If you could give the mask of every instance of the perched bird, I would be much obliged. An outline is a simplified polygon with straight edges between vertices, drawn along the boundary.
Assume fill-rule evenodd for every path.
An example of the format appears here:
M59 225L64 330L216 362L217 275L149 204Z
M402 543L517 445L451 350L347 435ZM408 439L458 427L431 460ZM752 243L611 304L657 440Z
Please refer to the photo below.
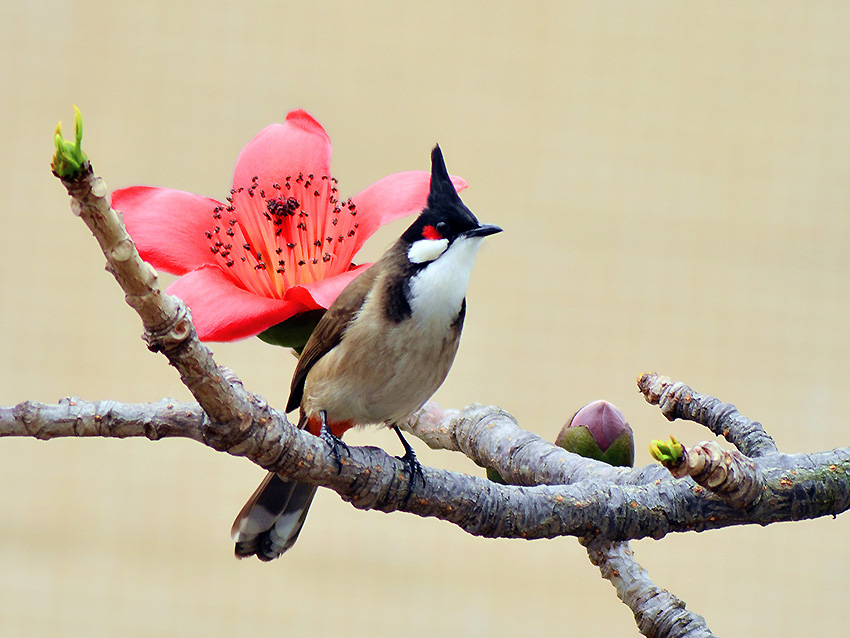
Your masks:
M434 394L447 376L457 350L466 308L466 291L473 262L484 237L502 231L498 226L480 224L456 193L438 145L433 149L430 188L426 208L385 254L344 289L319 322L305 346L294 373L286 412L300 408L298 427L329 440L339 458L342 434L351 427L383 423L395 429L406 451L402 459L410 476L410 491L422 473L413 451L396 426L418 409ZM271 471L238 515L231 530L237 557L257 556L263 562L277 558L295 543L317 487L285 479Z

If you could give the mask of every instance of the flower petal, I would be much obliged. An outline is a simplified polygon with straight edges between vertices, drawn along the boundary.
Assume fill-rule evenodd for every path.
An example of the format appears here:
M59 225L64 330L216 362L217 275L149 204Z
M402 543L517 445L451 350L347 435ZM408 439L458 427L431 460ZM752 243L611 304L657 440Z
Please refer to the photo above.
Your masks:
M317 178L323 175L330 176L331 140L321 125L304 110L295 110L288 113L284 123L271 124L258 133L242 150L238 156L233 178L233 189L250 187L253 177L258 177L259 187L269 193L274 183L284 184L287 175L296 178L301 172L305 175L314 174Z
M240 288L217 266L205 266L181 277L168 288L167 292L181 298L191 309L199 338L203 341L233 341L257 335L264 330L306 310L305 306L296 301L273 299L253 294Z
M155 267L169 273L182 275L212 261L213 255L210 250L211 243L203 234L213 228L213 208L221 204L215 200L179 190L144 186L135 186L114 191L111 202L113 207L122 213L126 227L142 257Z
M356 238L359 247L382 225L413 213L417 213L425 208L430 187L430 173L426 171L407 171L390 175L376 182L351 198L358 210L359 229ZM467 188L467 182L458 176L450 176L457 192Z
M296 302L312 309L319 308L328 308L347 285L372 264L368 263L359 265L343 273L305 284L290 287L284 294L284 299Z

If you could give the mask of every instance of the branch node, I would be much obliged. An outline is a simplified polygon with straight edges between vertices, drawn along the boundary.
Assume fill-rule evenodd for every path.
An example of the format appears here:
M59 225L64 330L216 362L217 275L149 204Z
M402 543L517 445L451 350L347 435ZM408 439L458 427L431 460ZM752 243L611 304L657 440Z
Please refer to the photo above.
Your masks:
M170 317L168 322L161 326L147 328L143 336L149 350L153 352L171 353L175 351L188 340L194 337L195 331L191 319L191 313L183 302L177 302L174 314ZM133 299L128 295L127 300L129 305L133 306Z
M764 489L764 480L753 460L736 450L725 450L716 441L706 441L689 448L683 448L683 454L677 461L664 464L675 478L691 477L696 483L713 492L733 506L744 509L752 507L758 500Z

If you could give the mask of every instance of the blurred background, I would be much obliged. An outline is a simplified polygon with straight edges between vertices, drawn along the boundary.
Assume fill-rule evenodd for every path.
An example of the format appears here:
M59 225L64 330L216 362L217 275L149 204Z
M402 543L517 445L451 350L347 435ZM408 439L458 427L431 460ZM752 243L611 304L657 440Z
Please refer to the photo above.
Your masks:
M622 408L635 431L638 464L650 464L647 443L672 433L688 444L712 436L692 423L669 423L636 392L635 379L642 371L657 370L731 403L766 426L785 452L806 452L850 445L846 414L850 317L850 5L839 3L426 2L163 2L0 0L0 171L5 185L0 263L0 405L70 396L138 402L190 397L164 359L145 350L139 320L104 267L104 259L49 170L54 125L61 118L70 132L75 102L85 115L85 149L110 188L149 183L224 198L237 154L257 131L303 107L323 123L334 143L333 171L347 197L393 171L429 168L429 150L439 141L451 171L469 180L464 200L482 220L507 231L488 240L473 272L465 332L454 368L435 400L449 408L478 402L502 405L527 428L551 440L576 409L602 397ZM0 440L0 636L349 635L638 635L632 618L573 538L533 542L477 539L444 522L355 510L327 491L320 492L297 547L271 565L233 559L230 522L264 474L254 465L184 440ZM720 635L794 636L844 633L850 517L686 534L632 544L656 583L678 595ZM212 346L219 362L234 369L248 387L282 408L295 361L290 353L253 340ZM422 463L461 471L480 472L460 455L432 452L417 443ZM376 258L407 225L401 220L369 240L360 261ZM400 453L392 432L369 430L348 438Z

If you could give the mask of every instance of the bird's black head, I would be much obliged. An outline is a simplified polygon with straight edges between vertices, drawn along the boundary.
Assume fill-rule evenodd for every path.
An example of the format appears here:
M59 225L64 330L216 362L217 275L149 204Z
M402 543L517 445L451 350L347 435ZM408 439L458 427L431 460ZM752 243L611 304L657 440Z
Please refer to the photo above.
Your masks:
M431 156L432 167L429 193L426 207L415 221L402 235L402 240L408 244L413 244L421 240L439 241L445 239L447 246L460 236L485 236L500 231L499 227L480 224L475 216L463 203L457 193L447 170L440 147L436 145L432 151Z

